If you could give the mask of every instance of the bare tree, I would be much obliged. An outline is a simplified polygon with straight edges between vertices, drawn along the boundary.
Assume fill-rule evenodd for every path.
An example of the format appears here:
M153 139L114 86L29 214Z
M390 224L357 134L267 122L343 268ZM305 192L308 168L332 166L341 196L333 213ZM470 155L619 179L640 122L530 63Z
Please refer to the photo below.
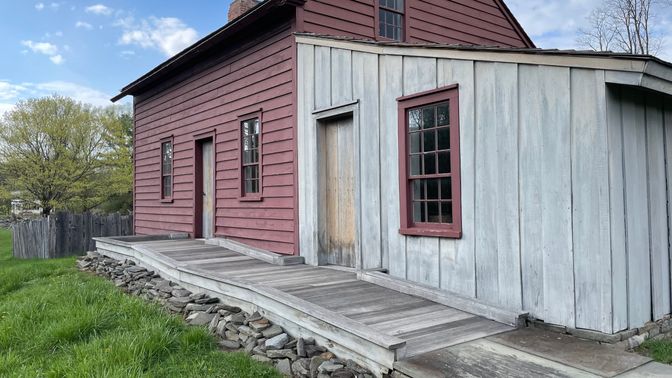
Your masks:
M631 54L655 54L659 52L662 46L662 39L652 27L656 12L663 6L670 3L670 0L604 0L603 4L594 10L588 18L589 22L588 28L580 30L580 35L577 42L584 47L599 51L607 51L612 49Z

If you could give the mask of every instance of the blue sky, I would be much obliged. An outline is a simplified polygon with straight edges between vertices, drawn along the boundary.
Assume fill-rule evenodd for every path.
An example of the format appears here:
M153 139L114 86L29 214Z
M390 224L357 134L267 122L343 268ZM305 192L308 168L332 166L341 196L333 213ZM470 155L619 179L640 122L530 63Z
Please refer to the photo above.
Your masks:
M20 99L57 93L100 106L109 104L108 99L117 93L119 89L193 42L225 24L230 0L199 0L195 1L173 0L98 0L88 1L72 0L56 1L0 0L0 47L2 54L0 61L0 115ZM602 0L506 0L508 5L540 48L576 48L576 32L585 22L585 16ZM655 19L661 31L672 31L670 12L668 8ZM672 59L672 39L660 54L663 58Z

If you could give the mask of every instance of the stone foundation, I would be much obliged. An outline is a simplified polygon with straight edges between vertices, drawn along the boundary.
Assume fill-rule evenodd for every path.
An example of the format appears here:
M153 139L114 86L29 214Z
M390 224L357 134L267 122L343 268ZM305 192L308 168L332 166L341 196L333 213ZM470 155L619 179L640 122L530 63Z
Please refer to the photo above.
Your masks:
M220 302L219 298L209 296L203 293L193 293L128 260L122 262L102 255L96 252L90 252L78 259L77 265L80 270L94 273L112 280L116 286L130 294L136 295L146 300L160 303L170 312L182 315L189 325L207 327L210 332L218 338L220 347L227 351L243 351L251 356L254 360L274 365L283 375L301 378L373 378L372 374L351 360L340 359L324 347L319 345L312 339L294 338L279 326L272 323L257 312L250 314L237 307Z

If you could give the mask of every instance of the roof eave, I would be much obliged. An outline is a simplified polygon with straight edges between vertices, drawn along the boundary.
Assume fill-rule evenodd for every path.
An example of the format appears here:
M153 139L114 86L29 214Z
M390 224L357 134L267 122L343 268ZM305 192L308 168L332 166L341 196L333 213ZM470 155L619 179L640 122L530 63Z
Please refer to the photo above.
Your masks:
M170 72L173 68L177 67L188 59L196 56L206 50L213 44L217 43L234 34L239 30L253 23L260 18L264 16L275 7L287 5L292 6L298 6L303 4L306 0L265 0L246 13L213 32L164 62L154 68L136 80L132 82L123 88L118 95L114 96L111 101L116 102L128 95L132 95L136 93L138 89L146 85L161 76Z

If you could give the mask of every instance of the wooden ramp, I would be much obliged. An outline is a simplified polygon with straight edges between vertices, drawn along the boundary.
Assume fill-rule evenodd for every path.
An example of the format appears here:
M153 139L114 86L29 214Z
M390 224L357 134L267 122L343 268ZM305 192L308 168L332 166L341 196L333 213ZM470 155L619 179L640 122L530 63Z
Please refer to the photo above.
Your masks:
M116 243L110 239L98 240L99 251L112 257L134 259L137 263L162 274L188 288L204 289L218 295L250 304L270 318L289 329L295 328L298 333L308 332L325 337L340 352L381 373L392 368L394 361L511 330L512 327L441 304L359 280L355 272L333 268L302 265L278 266L220 247L193 240L150 241L135 243Z

